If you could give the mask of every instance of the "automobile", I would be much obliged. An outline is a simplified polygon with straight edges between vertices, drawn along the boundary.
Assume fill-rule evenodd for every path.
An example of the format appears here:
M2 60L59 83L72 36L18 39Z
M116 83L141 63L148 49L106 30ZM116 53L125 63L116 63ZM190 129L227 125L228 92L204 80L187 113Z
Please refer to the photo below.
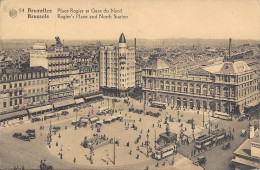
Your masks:
M241 137L245 137L247 133L248 132L244 129L242 129L240 135Z
M116 99L112 99L112 102L120 102L120 100Z
M150 111L146 112L146 115L150 115L154 114Z
M41 118L37 117L33 117L35 118L32 118L31 122L32 120L32 123L39 121L41 121Z
M28 141L30 141L30 137L25 135L22 135L21 138L21 140Z
M238 122L241 122L245 120L246 118L246 116L241 116L238 120Z
M124 99L124 103L128 104L130 102L126 99Z
M28 134L31 133L35 133L35 129L30 129L26 130L27 135Z
M190 119L186 121L186 123L191 124L192 124L192 119Z
M225 144L222 146L222 149L225 150L229 148L230 148L230 143L229 142Z
M62 111L61 115L66 115L70 113L67 111Z
M200 166L205 163L206 163L206 157L200 156L196 159L198 160L193 161L195 162L192 163L198 166Z
M58 131L62 128L59 126L55 126L54 125L53 130Z
M129 112L133 112L134 110L133 106L132 108L131 106L129 109Z
M14 132L13 137L16 138L20 139L22 135L22 133L15 133Z
M158 111L157 113L153 113L152 117L153 115L153 117L157 117L157 118L161 115Z

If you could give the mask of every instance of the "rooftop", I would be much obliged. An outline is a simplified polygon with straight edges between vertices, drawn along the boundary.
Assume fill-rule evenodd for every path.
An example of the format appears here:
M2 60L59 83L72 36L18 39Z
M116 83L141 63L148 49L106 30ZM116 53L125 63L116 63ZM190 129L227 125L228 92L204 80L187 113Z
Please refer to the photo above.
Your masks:
M246 63L247 62L241 61L237 61L233 62L226 62L218 64L205 67L201 68L209 72L215 74L213 73L228 74L238 74L248 71L252 70L251 69Z
M122 32L119 39L119 43L126 43L126 41L125 37L123 33Z
M152 70L159 69L166 69L168 68L169 70L169 67L164 60L161 59L156 57L157 58L153 58L153 57L149 59L144 69L154 69Z

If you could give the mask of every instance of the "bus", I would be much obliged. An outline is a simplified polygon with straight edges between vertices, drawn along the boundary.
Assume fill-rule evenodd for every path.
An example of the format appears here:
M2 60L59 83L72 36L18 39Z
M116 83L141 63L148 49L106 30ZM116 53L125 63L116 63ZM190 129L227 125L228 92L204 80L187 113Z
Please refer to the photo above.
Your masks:
M154 107L162 109L166 109L166 104L165 103L157 102L153 101L151 104L151 107Z
M211 131L211 134L209 135L205 134L201 136L198 137L195 141L195 148L198 149L202 149L204 147L210 146L209 145L220 141L225 139L226 135L226 130L224 129L218 129Z
M227 120L231 121L232 119L232 117L227 113L219 112L215 112L214 115L215 118L224 119L222 120Z
M198 137L195 141L195 148L198 149L202 149L203 146L207 146L213 143L213 137L212 135L208 135L204 134L204 135Z
M171 144L169 145L165 145L161 147L157 148L154 154L154 158L157 160L160 160L170 155L172 155L177 152L177 148L176 144Z
M111 112L111 110L109 108L105 107L101 108L99 108L97 114L98 115L104 115Z

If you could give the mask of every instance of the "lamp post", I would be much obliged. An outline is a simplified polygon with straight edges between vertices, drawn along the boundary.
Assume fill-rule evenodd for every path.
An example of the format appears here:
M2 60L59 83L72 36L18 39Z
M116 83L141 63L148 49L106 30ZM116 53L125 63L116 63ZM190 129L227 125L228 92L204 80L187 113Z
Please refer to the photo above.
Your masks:
M208 111L208 119L209 125L208 134L212 133L210 131L210 124L211 126L210 118L210 113Z
M114 148L113 159L113 163L115 166L115 157L116 159L115 150L115 136L114 139Z
M148 154L148 142L149 134L147 132L147 136L145 137L147 137L146 146L147 150L147 154L146 157L150 156Z
M75 130L77 130L77 119L78 113L78 109L79 108L75 107L76 117Z
M203 108L203 122L202 120L203 124L203 128L204 126L204 121L205 123L204 116L204 106Z

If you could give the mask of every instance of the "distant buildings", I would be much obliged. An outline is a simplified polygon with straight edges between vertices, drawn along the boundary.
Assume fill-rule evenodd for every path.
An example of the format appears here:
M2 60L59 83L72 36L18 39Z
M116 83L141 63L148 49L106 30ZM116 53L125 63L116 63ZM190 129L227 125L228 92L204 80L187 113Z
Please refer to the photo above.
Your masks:
M196 110L209 110L231 113L243 112L245 106L255 105L258 103L258 99L260 95L259 91L257 87L258 79L254 74L254 70L250 69L246 63L242 61L232 62L225 62L220 64L202 67L194 70L189 71L187 75L174 75L169 72L169 67L162 59L156 58L151 58L147 65L143 70L143 94L146 101L158 101L164 103L174 108Z
M117 47L113 46L105 46L100 48L100 87L104 93L105 94L115 96L128 96L130 90L134 88L135 86L135 49L132 47L128 48L126 44L126 40L124 35L122 32L119 39L119 43Z
M36 66L38 67L20 68L21 69L15 68L8 68L0 69L0 113L22 110L31 106L44 105L48 103L48 82L47 69L40 66Z

